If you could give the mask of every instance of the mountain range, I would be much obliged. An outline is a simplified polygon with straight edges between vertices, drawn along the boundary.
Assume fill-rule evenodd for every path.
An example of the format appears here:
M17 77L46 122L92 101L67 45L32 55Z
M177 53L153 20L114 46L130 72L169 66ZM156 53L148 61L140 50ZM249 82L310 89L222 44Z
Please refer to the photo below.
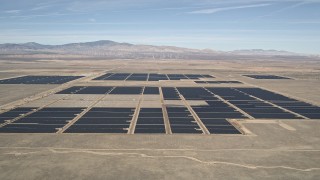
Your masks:
M98 41L79 43L74 43L59 45L45 45L33 42L18 44L8 43L4 44L0 44L0 58L38 57L45 58L53 58L58 59L63 57L86 58L90 57L94 58L115 59L190 59L209 60L218 58L222 59L236 56L242 58L247 58L259 56L266 57L289 57L293 58L302 57L310 57L307 55L299 54L285 51L269 50L256 49L248 50L224 51L216 51L209 49L194 49L169 46L138 45L127 43L121 43L108 40L102 40Z

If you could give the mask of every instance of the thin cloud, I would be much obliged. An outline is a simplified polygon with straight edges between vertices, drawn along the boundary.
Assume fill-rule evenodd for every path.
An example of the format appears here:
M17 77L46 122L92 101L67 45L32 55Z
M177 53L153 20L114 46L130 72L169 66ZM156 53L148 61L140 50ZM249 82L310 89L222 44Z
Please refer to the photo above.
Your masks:
M89 21L92 22L96 22L96 19L94 18L90 18Z
M320 24L320 21L314 20L306 20L304 21L296 21L286 22L289 24Z
M308 4L315 3L312 1L302 1L302 2L294 4L290 6L288 6L284 8L274 11L262 16L261 16L257 18L261 18L271 16L275 14L281 13L286 11L292 9Z
M20 15L8 16L11 18L31 18L44 17L48 17L63 16L69 16L76 15L89 14L87 13L53 13L49 14L43 14L27 15Z
M272 5L270 4L254 4L256 5L251 5L235 6L231 7L217 8L205 9L189 12L187 13L192 14L211 14L223 11L225 11L239 9L251 8L262 7Z
M21 10L8 10L3 12L10 14L15 14L21 12Z
M52 7L51 5L45 5L41 6L38 6L31 9L31 11L43 10L44 9Z

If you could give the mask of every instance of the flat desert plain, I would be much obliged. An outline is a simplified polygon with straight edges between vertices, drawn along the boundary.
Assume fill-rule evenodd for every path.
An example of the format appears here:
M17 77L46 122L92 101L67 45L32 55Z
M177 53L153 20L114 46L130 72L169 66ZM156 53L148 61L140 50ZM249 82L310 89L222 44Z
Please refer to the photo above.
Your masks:
M89 60L0 60L0 81L23 76L80 76L82 77L62 84L20 83L0 83L0 116L3 120L0 129L0 179L188 179L320 179L320 61L278 60L215 60L209 61L191 60ZM116 123L116 118L103 119L103 111L110 108L122 109L119 116L131 119ZM68 120L62 120L57 123L50 123L59 120L59 113L48 113L51 108L65 108L55 111L63 113L68 108L72 108L78 113L72 113ZM288 78L282 79L255 79L243 75L272 75ZM166 80L147 81L152 76L156 77L164 75ZM17 108L27 109L25 114L15 113ZM78 90L60 92L73 87L81 87ZM130 87L138 87L139 93L133 92ZM93 80L106 74L105 79ZM151 86L156 92L148 94ZM98 93L107 88L108 92ZM119 79L107 77L115 75ZM202 75L193 79L192 75ZM95 131L102 127L106 128Z

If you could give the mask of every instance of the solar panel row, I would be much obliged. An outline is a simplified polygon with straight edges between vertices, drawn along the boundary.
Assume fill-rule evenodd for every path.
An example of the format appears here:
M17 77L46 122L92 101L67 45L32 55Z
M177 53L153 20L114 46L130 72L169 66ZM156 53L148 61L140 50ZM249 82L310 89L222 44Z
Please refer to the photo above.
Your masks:
M142 91L144 87L121 87L123 86L115 87L116 88L109 86L74 86L56 93L57 94L142 94ZM159 89L156 87L147 87L146 90L145 94L159 94Z
M169 80L173 80L190 79L209 78L214 78L213 76L204 74L166 74L148 73L107 73L103 75L92 80L116 80L139 81L152 81Z
M0 80L0 84L61 84L78 79L83 77L85 76L21 76L23 77L9 78L11 79Z
M291 79L291 78L279 76L273 75L242 75L245 76L255 79Z

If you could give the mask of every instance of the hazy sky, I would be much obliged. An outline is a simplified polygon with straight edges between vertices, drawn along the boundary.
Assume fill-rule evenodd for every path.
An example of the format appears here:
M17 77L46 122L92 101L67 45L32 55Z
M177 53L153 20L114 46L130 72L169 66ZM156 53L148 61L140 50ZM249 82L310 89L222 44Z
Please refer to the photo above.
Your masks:
M168 45L195 48L209 48L217 50L252 49L273 49L307 53L313 53L320 54L320 0L209 0L23 0L0 0L0 43L10 43L37 42L45 44L58 44L99 40L110 40L141 44Z

